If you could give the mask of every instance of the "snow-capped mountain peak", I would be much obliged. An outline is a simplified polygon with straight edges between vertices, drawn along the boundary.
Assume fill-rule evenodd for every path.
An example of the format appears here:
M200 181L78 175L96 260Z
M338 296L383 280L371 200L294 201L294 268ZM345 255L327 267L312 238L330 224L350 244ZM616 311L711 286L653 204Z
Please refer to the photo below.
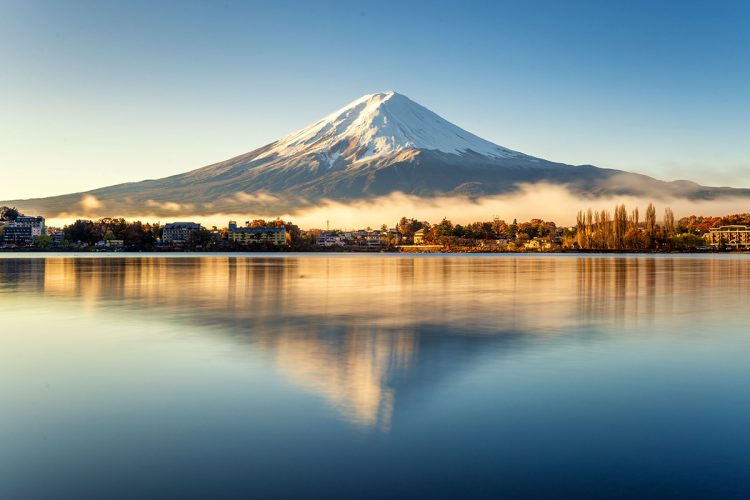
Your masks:
M464 154L470 151L486 156L498 158L520 157L525 155L489 142L456 126L405 96L392 91L363 96L311 125L286 136L275 143L258 158L271 157L281 158L307 154L318 154L332 161L340 157L351 161L359 161L409 150L433 150L455 154Z

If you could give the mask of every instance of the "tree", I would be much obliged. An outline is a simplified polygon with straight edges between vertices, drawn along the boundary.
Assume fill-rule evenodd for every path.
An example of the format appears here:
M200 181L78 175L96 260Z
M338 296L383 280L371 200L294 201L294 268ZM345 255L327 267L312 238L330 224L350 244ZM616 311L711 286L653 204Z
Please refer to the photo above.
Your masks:
M287 242L290 246L294 248L302 244L302 232L298 226L290 222L284 222L284 226L283 226L286 230Z
M48 248L52 246L52 239L50 236L46 235L41 235L34 238L34 246L41 248Z
M646 235L648 239L648 245L651 249L655 246L656 228L656 210L652 203L649 204L646 210L645 221L645 227Z
M583 210L579 210L576 219L576 243L578 243L578 248L588 248L586 245L586 215L584 215Z
M601 249L608 249L612 247L612 235L610 215L609 211L603 209L599 214L598 241L597 247Z
M453 224L445 218L435 227L437 236L453 236Z
M640 222L639 219L639 212L638 207L635 207L632 212L630 220L630 229L635 229L635 230L639 229Z
M414 233L424 227L423 223L413 218L409 219L402 217L396 227L401 234L405 237L409 238L413 237Z
M670 239L670 243L672 248L680 250L695 249L706 245L706 241L700 236L693 234L688 233L684 233L684 234L672 236Z
M514 218L513 223L509 226L508 231L509 231L508 236L512 239L517 237L518 227L517 219Z
M627 211L625 205L624 204L616 206L614 214L614 248L619 250L625 248L625 235L628 228Z
M100 238L97 227L93 221L80 219L64 228L65 239L70 242L83 243L91 245L97 242Z
M509 227L504 220L500 220L499 218L495 217L492 223L492 230L494 234L498 237L506 236L506 238L510 238L508 231Z
M675 223L674 214L671 208L666 208L665 211L664 223L664 227L665 237L669 238L674 234L675 230Z
M19 215L21 215L15 207L11 208L3 205L0 209L0 221L15 221Z
M213 236L212 232L205 228L201 227L201 228L197 230L190 233L188 240L189 245L196 247L205 247L210 245L213 240Z

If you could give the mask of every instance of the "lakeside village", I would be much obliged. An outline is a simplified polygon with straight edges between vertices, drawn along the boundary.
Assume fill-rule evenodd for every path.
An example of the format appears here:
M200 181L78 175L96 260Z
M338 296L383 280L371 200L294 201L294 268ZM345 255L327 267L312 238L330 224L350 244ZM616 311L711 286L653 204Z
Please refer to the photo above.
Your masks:
M499 218L465 225L454 224L447 218L436 224L403 217L392 229L385 225L378 229L341 230L301 229L290 222L257 220L247 221L242 226L231 220L225 228L206 228L195 222L145 223L117 218L104 218L96 220L79 220L62 228L46 227L44 216L20 214L15 208L0 207L0 250L11 251L312 251L415 252L563 252L588 251L609 252L750 251L750 213L716 217L691 216L675 221L673 213L668 207L658 221L654 205L650 203L642 219L637 208L628 212L624 205L618 205L613 212L588 210L578 212L575 226L559 227L553 222L536 219L520 223L516 220L509 224Z

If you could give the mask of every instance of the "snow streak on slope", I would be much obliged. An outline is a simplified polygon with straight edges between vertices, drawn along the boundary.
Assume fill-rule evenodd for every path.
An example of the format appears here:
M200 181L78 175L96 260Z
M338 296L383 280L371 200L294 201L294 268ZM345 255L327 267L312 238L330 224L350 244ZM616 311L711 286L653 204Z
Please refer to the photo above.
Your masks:
M308 127L293 133L272 144L270 148L256 158L286 158L299 155L316 154L332 162L339 158L353 162L412 149L438 150L445 153L462 154L470 151L493 158L531 158L523 154L494 144L457 127L426 108L397 93L389 92L366 95Z

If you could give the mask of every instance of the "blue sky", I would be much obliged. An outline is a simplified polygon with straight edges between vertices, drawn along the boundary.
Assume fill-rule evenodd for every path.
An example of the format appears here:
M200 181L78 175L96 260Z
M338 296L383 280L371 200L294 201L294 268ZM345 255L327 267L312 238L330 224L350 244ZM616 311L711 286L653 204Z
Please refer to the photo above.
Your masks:
M442 2L376 1L256 2L141 2L0 0L0 199L42 196L79 191L121 182L176 174L244 153L306 125L364 94L393 88L462 127L498 144L551 160L627 169L667 179L686 178L709 184L750 187L750 1L665 2L616 1Z

